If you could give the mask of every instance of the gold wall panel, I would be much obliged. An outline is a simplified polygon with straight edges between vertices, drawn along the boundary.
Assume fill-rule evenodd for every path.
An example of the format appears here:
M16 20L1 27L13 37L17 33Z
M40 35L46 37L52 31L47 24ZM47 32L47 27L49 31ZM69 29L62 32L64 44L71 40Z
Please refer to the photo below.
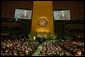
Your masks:
M53 2L51 1L34 1L33 4L33 9L32 22L31 32L32 34L41 33L49 33L54 34L53 20ZM46 26L43 26L43 27L39 25L39 20L42 18L47 20L47 22ZM45 22L43 23L42 21L42 24L45 24Z

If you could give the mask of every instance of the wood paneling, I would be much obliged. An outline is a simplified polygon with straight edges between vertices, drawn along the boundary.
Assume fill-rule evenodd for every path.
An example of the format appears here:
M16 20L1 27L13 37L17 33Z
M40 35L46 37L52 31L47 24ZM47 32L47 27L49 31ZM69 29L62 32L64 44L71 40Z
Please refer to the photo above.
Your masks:
M32 2L34 1L2 1L1 6L1 18L14 18L14 15L15 9L19 8L22 9L29 9L27 10L32 9Z
M68 10L66 9L71 10L71 19L74 20L83 20L84 18L84 1L54 1L53 4L53 10L60 10L58 9L62 10L60 9L65 9ZM1 18L13 18L14 16L14 12L16 8L18 8L31 9L32 11L33 7L33 1L2 1L1 4Z
M62 9L66 10L70 10L71 12L71 19L74 20L84 20L84 1L54 1L53 4L53 10L62 10ZM33 1L2 1L1 4L1 18L5 18L9 19L7 18L11 19L9 18L14 18L14 12L16 8L30 9L32 10L33 8ZM54 21L54 29L55 33L59 32L59 30L57 28L62 28L62 29L60 29L60 30L62 34L63 30L62 31L63 28L63 22L58 22L58 23ZM31 30L31 21L27 21L30 23L28 24L29 28L28 28L30 32ZM82 27L81 29L84 27L82 26L84 25L78 25L76 28ZM74 28L76 24L71 26L73 27L71 28ZM69 26L65 25L65 29L66 28ZM74 21L70 24L75 23ZM79 23L83 23L85 22L81 22ZM78 23L80 22L75 22ZM22 26L21 27L23 30ZM29 24L30 24L30 25L29 26ZM59 25L59 26L58 27L58 25ZM78 32L79 34L79 31ZM74 33L74 32L73 31L73 33ZM76 34L76 33L75 32L75 34Z
M84 1L54 1L54 2L53 6L54 4L53 9L56 10L70 10L71 12L71 19L74 20L83 20L84 18Z

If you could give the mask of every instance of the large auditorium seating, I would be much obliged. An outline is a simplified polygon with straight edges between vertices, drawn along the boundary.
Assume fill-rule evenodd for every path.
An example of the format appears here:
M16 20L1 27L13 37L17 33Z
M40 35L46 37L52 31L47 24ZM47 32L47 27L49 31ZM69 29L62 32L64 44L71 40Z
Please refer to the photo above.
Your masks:
M38 42L33 42L23 41L23 39L19 40L15 39L17 40L11 40L13 39L9 40L11 39L7 39L3 41L1 41L1 55L4 56L31 56L31 55L37 47L38 46Z
M83 56L84 54L84 42L77 41L67 40L65 41L60 41L59 44L67 51L72 54L74 55L72 56Z
M68 40L70 41L67 40L65 41L54 41L50 42L50 41L42 43L42 47L43 47L41 52L40 52L39 56L84 56L84 42L76 41Z
M69 40L65 40L55 41L57 40L53 41L55 40L51 41L48 40L48 41L43 42L42 45L42 49L39 54L39 56L84 56L84 42L76 41ZM32 56L32 55L39 45L39 42L33 41L27 41L23 39L12 39L14 40L10 39L4 39L6 40L1 40L1 55L4 56ZM41 46L41 43L40 44Z
M42 50L39 55L42 56L65 56L66 55L66 51L61 48L58 44L58 42L54 41L50 42L45 42L42 44L43 46ZM70 53L69 56L71 55Z

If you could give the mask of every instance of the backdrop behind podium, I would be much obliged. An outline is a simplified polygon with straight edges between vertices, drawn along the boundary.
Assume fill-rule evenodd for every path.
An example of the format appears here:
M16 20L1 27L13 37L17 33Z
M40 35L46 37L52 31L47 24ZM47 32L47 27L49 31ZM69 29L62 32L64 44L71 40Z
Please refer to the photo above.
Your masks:
M34 1L33 4L33 11L32 20L31 33L35 35L36 34L43 33L44 34L45 33L50 34L48 33L53 34L54 34L53 20L53 2L51 1Z

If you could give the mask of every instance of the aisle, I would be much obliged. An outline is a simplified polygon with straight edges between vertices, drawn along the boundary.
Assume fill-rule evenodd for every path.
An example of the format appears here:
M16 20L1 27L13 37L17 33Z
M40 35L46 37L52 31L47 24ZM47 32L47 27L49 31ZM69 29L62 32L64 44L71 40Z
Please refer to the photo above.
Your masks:
M42 49L42 45L40 44L37 49L34 53L34 54L31 55L33 56L38 56L38 55Z

